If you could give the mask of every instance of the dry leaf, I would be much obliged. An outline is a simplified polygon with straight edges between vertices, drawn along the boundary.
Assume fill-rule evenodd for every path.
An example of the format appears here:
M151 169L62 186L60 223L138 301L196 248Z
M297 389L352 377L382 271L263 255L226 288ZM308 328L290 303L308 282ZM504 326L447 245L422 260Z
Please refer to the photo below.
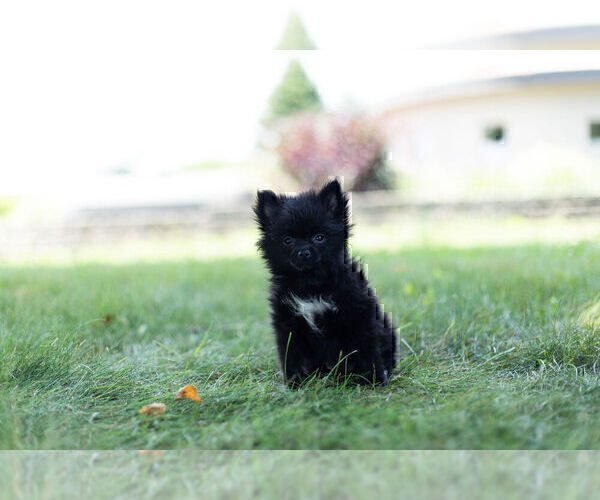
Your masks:
M142 414L153 415L155 416L163 414L165 412L166 408L165 404L161 403L154 403L145 405L140 408L139 413Z
M114 315L110 313L107 313L104 318L103 320L105 324L111 323L114 318Z
M184 398L189 399L195 402L201 402L202 400L198 395L195 387L189 384L188 384L177 391L175 395L176 399L182 399Z
M156 458L158 458L162 456L165 452L165 450L139 450L139 455L142 456L150 456Z

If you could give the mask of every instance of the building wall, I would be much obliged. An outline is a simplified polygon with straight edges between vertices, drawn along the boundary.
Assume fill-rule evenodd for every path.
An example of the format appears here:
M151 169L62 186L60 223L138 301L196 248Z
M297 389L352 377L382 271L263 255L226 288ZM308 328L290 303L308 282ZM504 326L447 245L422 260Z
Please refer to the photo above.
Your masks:
M590 136L590 121L600 122L600 83L525 88L432 102L398 109L388 114L387 125L392 165L408 173L431 173L443 171L451 173L513 171L560 168L595 169L600 172L600 139L592 140ZM495 142L485 138L486 127L502 126L505 132L505 141Z

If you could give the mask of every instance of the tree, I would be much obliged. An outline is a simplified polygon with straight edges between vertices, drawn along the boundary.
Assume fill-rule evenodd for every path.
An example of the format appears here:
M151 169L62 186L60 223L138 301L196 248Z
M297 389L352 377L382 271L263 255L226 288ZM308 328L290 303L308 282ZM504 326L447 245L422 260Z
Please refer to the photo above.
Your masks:
M276 48L278 50L315 50L316 48L314 43L310 38L300 17L296 12L291 12L288 18L287 24L280 41Z
M303 187L315 187L322 184L332 175L344 177L345 184L352 190L359 191L374 189L387 189L393 186L394 180L386 162L386 151L385 140L376 122L361 114L322 113L318 115L299 115L286 121L281 131L281 137L276 149L282 167L300 182Z
M315 86L309 79L301 65L297 60L291 60L281 81L272 94L269 101L271 118L275 119L292 115L298 112L310 110L316 111L321 109L321 100L318 92Z

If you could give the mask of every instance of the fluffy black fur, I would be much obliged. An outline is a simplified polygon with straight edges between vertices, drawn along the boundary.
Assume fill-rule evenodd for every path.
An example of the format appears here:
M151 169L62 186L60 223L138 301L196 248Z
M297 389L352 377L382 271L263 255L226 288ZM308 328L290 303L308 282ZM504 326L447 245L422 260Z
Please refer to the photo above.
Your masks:
M277 195L271 191L259 191L254 209L261 236L258 242L258 247L271 273L271 291L270 296L271 314L281 366L286 382L294 387L308 376L315 373L325 374L334 369L339 374L358 375L363 381L386 384L395 365L396 337L390 318L384 313L357 262L350 258L347 245L350 231L348 200L337 180L333 180L317 192L311 190L295 196Z

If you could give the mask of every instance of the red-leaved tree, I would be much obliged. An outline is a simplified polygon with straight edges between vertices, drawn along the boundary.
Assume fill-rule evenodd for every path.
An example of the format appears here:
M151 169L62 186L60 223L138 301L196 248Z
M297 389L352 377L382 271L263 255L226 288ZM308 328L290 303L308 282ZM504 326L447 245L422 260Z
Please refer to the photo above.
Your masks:
M295 115L282 127L280 139L277 149L282 166L305 187L313 187L319 185L331 176L343 176L346 188L354 190L380 189L390 187L391 179L385 164L385 149L384 142L374 123L361 115L344 115L329 113L320 115L309 114Z

